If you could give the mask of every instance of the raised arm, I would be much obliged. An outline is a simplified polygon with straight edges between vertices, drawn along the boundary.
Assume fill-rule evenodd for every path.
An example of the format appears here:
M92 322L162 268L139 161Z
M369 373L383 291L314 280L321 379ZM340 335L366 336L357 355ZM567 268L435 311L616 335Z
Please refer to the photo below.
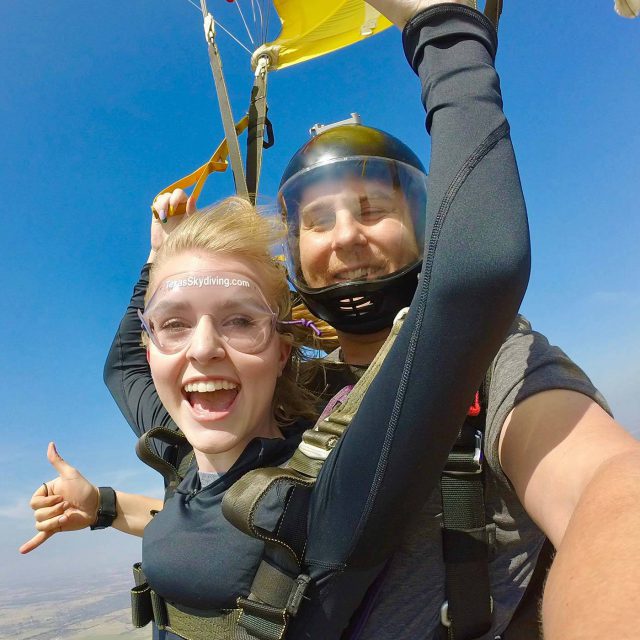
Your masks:
M144 309L144 299L148 284L150 266L164 240L181 222L184 216L170 216L164 223L152 215L151 230L151 249L148 260L143 268L124 316L119 325L105 363L103 376L106 384L123 415L136 435L140 436L154 426L167 426L175 428L173 421L161 403L152 380L145 349L141 343L141 325L136 311ZM162 212L186 200L186 194L179 189L174 192L160 197L155 202L154 207Z
M312 498L306 561L317 586L317 606L294 622L296 630L315 628L326 630L345 622L341 618L347 609L336 595L348 583L355 602L360 583L352 578L376 567L391 553L403 523L434 489L471 400L514 318L528 282L530 258L526 211L494 63L497 40L495 29L483 15L469 8L446 4L428 8L407 22L403 35L406 56L420 78L432 146L425 258L418 289L405 324L344 437L324 465Z

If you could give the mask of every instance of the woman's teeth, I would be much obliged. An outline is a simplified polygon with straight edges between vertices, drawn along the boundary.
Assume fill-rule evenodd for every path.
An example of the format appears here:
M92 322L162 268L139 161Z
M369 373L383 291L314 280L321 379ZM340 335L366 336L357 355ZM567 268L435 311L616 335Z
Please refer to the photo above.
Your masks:
M238 385L232 382L224 380L219 380L215 381L196 382L184 384L184 391L188 393L197 392L202 393L223 390L236 389Z

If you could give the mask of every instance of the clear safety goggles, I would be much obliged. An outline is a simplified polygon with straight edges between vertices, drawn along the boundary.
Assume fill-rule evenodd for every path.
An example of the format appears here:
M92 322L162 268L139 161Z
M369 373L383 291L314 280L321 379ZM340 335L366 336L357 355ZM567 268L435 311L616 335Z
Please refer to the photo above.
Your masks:
M210 319L218 336L233 349L246 354L259 353L267 347L276 329L277 315L269 306L259 286L242 274L213 271L198 271L175 274L162 281L149 301L143 313L137 310L143 329L160 352L167 354L174 354L186 348L191 342L204 316Z
M427 195L427 176L416 168L402 162L376 157L354 156L332 161L300 171L283 184L279 193L279 205L287 224L287 242L284 250L289 276L295 285L304 289L323 287L319 275L312 273L313 266L309 264L310 257L327 246L341 246L349 250L349 234L366 236L381 252L371 264L366 253L359 254L360 248L354 243L350 261L361 269L352 270L345 277L350 280L374 279L402 269L422 258L423 253Z

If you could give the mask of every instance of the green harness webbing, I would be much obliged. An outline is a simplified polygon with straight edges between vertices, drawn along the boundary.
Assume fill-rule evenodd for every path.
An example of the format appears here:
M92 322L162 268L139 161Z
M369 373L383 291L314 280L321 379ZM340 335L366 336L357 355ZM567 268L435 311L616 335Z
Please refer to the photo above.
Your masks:
M152 428L140 437L136 444L135 450L139 459L162 475L165 481L165 500L172 494L185 476L194 457L194 452L182 432L162 426ZM177 466L171 462L162 458L156 454L151 445L151 440L158 440L174 448L175 452L175 459L180 461Z

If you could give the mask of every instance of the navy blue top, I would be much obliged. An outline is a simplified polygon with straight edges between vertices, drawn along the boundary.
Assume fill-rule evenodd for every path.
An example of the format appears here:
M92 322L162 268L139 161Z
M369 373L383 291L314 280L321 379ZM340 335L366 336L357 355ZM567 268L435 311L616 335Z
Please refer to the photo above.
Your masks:
M143 542L143 571L154 590L172 603L199 610L212 610L236 607L236 597L248 595L263 549L263 543L239 531L224 518L221 509L222 500L227 489L240 477L251 469L280 465L289 459L300 441L303 430L311 425L301 424L285 429L285 439L254 438L230 470L210 485L202 489L194 462L173 496L166 501L164 507L145 528Z

